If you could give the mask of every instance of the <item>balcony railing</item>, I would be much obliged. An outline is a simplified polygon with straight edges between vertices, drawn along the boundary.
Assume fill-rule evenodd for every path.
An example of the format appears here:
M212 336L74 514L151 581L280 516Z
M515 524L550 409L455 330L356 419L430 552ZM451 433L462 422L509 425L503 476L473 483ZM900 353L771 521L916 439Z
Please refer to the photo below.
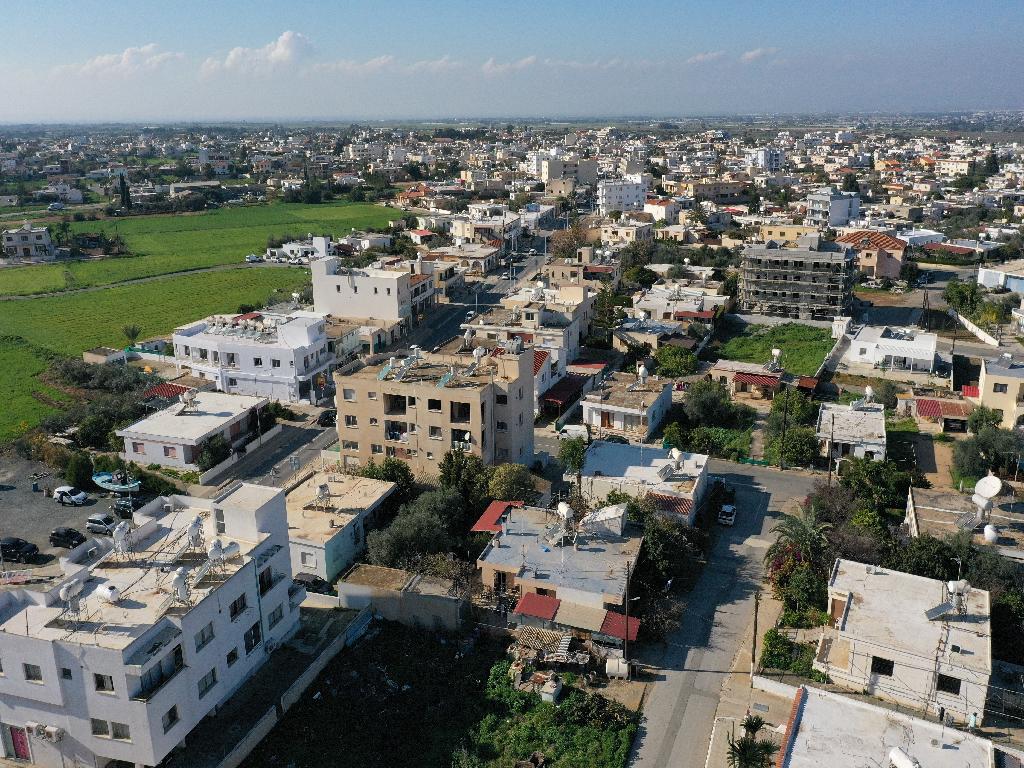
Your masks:
M183 664L175 669L171 674L165 677L155 686L147 690L141 691L136 695L131 697L131 701L146 702L151 700L164 688L182 672L188 666Z

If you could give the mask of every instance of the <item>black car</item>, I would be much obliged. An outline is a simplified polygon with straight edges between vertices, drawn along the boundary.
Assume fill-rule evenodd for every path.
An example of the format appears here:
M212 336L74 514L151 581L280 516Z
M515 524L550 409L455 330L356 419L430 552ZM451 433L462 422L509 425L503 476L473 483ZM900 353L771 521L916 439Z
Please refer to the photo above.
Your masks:
M622 436L616 435L608 435L602 438L603 441L609 443L625 444L628 445L630 440Z
M87 539L82 533L75 529L67 527L57 527L49 534L49 541L51 546L72 549L78 546Z
M337 412L336 409L327 409L321 413L317 419L317 425L324 427L331 427L336 425Z
M0 555L5 560L26 563L39 553L39 548L35 545L23 539L14 537L6 537L0 540Z
M302 572L295 574L293 581L301 585L309 592L329 595L333 594L333 589L330 583L315 574L307 572Z

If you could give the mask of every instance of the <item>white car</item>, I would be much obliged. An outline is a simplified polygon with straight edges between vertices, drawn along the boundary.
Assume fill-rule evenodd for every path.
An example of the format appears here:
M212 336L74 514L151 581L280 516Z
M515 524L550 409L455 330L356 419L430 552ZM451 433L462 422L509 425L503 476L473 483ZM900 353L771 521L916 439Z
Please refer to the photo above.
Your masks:
M86 503L90 497L84 492L71 486L60 486L53 490L53 497L56 502L62 505L80 506Z
M578 424L580 425L570 424L562 427L557 434L557 439L561 440L582 438L588 442L590 438L589 431L586 425Z
M258 254L251 253L246 256L245 263L259 263L263 260Z
M85 526L88 532L111 536L118 523L114 516L108 513L97 513L90 516L87 520Z
M720 525L729 526L733 526L736 519L736 510L734 505L724 505L718 515L717 521Z

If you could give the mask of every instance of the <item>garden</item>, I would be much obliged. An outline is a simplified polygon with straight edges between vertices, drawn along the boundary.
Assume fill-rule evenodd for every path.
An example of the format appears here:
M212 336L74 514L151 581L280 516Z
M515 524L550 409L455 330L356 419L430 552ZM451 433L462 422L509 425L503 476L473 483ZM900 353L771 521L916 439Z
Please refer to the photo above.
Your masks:
M770 362L772 358L772 349L782 349L781 363L788 373L813 377L834 345L830 330L797 323L788 323L772 326L748 325L736 330L735 322L723 328L725 339L716 350L718 356L723 359L762 364Z

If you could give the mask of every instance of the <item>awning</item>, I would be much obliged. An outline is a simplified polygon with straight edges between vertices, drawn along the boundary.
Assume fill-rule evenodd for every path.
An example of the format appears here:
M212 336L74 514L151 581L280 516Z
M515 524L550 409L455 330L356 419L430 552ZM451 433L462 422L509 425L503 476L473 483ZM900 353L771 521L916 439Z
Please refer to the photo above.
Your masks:
M560 606L554 620L556 624L592 632L600 632L605 620L607 609L599 608L563 601Z
M511 507L522 507L524 503L521 501L492 501L477 521L471 528L471 532L477 532L498 533L501 531L500 524L500 520Z
M968 417L972 409L970 405L961 401L933 399L923 399L919 398L916 402L916 411L918 416L924 418L945 418L964 419Z
M744 373L737 373L734 377L734 382L748 384L765 387L778 388L780 384L780 377L775 375Z
M980 396L979 386L975 385L963 385L961 389L961 394L965 397L971 397L976 398Z
M692 500L686 498L655 493L649 493L648 496L654 503L657 509L662 512L681 516L685 518L689 518L693 508Z
M558 612L561 601L553 597L531 593L526 593L521 597L513 611L514 614L529 616L548 621L552 621Z
M608 611L599 633L620 639L626 639L626 635L627 621L625 615L612 611ZM636 640L640 621L636 617L630 616L628 620L628 638L631 642Z
M545 403L563 407L576 401L580 396L589 376L569 373L549 389L542 397Z

